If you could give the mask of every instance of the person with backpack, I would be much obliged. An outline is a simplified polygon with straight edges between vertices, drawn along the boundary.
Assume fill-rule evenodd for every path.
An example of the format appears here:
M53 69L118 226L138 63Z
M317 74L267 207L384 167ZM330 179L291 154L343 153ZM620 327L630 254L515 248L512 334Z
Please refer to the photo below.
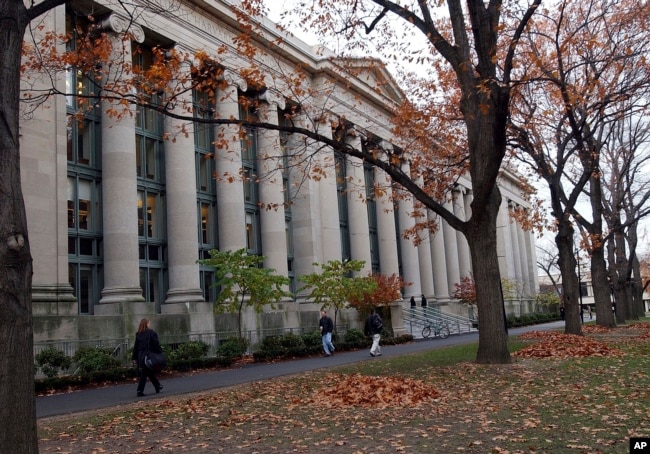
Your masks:
M332 342L332 334L334 327L332 319L328 316L325 310L321 310L321 317L319 323L322 339L322 343L325 356L329 357L334 354L335 348Z
M372 345L370 351L370 356L375 357L381 355L381 349L379 344L381 336L381 332L383 328L383 323L381 318L375 309L372 309L371 313L366 319L365 324L364 331L367 336L372 336Z

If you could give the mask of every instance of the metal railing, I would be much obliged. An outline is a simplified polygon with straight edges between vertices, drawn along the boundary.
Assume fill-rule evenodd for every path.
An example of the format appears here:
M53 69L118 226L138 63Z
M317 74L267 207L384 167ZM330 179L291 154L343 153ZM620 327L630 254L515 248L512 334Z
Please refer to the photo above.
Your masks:
M35 356L39 353L48 348L54 348L62 352L67 356L72 357L79 350L85 347L95 347L112 349L112 355L119 359L127 353L130 347L130 343L129 338L115 338L111 339L98 339L76 340L47 341L43 342L35 342L33 350Z
M129 365L131 360L128 354L133 345L133 338L126 337L124 338L102 339L70 340L34 342L34 356L48 348L54 348L71 357L79 350L84 347L93 347L110 348L114 357L121 361L125 365ZM223 331L219 332L175 334L159 334L160 343L174 350L181 344L193 341L202 341L210 347L207 356L216 356L216 350L226 340L233 337L239 337L239 331ZM301 335L312 332L319 332L318 325L308 327L280 328L250 330L242 332L242 336L249 341L249 354L267 337L289 334ZM344 336L349 328L347 324L338 323L335 330L339 336Z
M422 328L433 322L443 322L447 324L451 334L458 334L476 331L473 320L465 317L442 312L439 308L431 307L410 307L404 309L403 316L406 330L416 338L421 338Z

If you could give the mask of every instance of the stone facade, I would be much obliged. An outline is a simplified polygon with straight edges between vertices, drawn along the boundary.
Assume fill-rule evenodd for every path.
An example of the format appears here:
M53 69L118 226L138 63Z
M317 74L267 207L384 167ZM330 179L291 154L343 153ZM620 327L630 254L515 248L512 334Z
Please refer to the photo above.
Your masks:
M239 144L237 127L215 126L209 131L190 126L187 137L179 135L172 142L161 137L179 125L172 119L164 119L160 130L148 124L142 111L118 121L103 114L103 105L81 125L73 121L74 99L61 97L51 98L48 108L37 110L21 124L21 167L32 251L34 256L33 301L35 341L122 338L133 334L140 318L149 317L157 331L166 336L237 330L232 316L214 314L211 301L210 274L196 263L211 246L230 251L244 247L266 257L265 265L292 279L316 271L313 264L348 258L366 260L366 270L401 274L411 285L405 289L406 306L411 295L425 294L431 305L440 305L452 312L467 312L451 300L455 283L472 271L466 241L447 225L417 246L401 237L395 227L404 230L413 224L413 201L402 199L396 212L390 199L390 188L378 198L373 213L362 200L368 178L384 183L387 177L376 168L368 173L352 158L346 162L345 173L349 183L342 217L332 150L319 150L316 158L327 176L317 181L289 171L285 187L279 178L257 181L251 201L245 185L204 179L200 147L217 153L209 174L238 174L249 165L260 175L264 162L250 163L241 154L210 149L209 138L226 137ZM249 90L235 71L247 63L233 45L236 23L229 4L222 1L169 3L160 0L161 12L141 15L133 25L107 4L77 4L78 12L104 15L105 30L120 44L128 30L133 46L118 58L132 59L131 48L161 44L191 52L203 49L225 49L220 61L230 69L216 108L218 115L238 118L242 113L236 98ZM294 38L286 38L281 45L266 47L257 62L272 76L290 71L299 61L308 76L307 85L322 89L313 104L390 144L390 108L403 95L387 73L375 67L345 81L327 49L311 47ZM503 276L521 283L525 296L533 295L537 286L534 238L509 218L508 211L515 204L525 207L515 175L504 172L500 181L504 203L499 228L499 258ZM319 307L306 302L298 290L297 297L261 314L245 312L242 326L248 331L317 326ZM277 131L257 131L255 144L257 156L305 145L297 136L282 137ZM257 114L272 124L282 121L278 114L292 98L290 92L268 90ZM468 216L472 193L469 181L460 181L451 209L460 217ZM44 20L45 26L63 33L72 11L69 6L54 9ZM83 81L71 73L57 82L58 89L83 89ZM262 20L260 45L279 36L273 24ZM353 327L362 324L354 310L341 312L339 321ZM401 301L391 309L395 332L402 332ZM278 210L256 210L254 202L281 203ZM289 211L281 206L285 191L291 191L292 204ZM330 124L316 124L311 127L329 135ZM345 138L352 144L360 147L361 136ZM374 89L377 80L382 80L382 90Z

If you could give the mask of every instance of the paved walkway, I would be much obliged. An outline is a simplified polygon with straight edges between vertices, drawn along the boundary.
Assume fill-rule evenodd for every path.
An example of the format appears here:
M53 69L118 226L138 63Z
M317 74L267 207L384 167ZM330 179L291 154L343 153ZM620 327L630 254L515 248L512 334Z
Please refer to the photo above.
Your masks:
M42 418L133 403L137 399L150 400L164 398L171 395L177 395L203 391L296 374L309 371L365 361L378 360L369 356L369 350L363 350L337 353L331 357L313 357L275 363L254 363L235 368L209 372L163 380L164 390L156 395L151 384L147 383L144 394L151 393L143 398L136 398L136 383L125 384L77 391L68 393L37 397L36 402L37 418ZM392 357L454 345L469 343L478 341L478 332L457 335L453 335L445 339L432 338L399 345L382 347L383 357ZM527 331L557 329L565 327L563 321L512 329L508 333L515 336Z

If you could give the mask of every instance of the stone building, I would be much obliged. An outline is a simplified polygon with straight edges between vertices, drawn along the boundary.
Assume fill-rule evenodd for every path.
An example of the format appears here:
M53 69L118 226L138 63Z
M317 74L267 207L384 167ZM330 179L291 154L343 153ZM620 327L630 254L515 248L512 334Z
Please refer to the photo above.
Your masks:
M459 314L467 310L451 301L455 283L471 272L468 246L462 236L446 225L416 246L399 233L413 225L413 200L401 200L395 210L390 200L390 184L382 197L366 201L367 187L387 179L381 171L363 166L349 158L342 161L330 150L309 143L328 178L307 179L296 169L282 172L277 178L251 178L234 183L213 179L212 175L259 175L264 173L262 155L280 155L305 144L297 138L272 131L248 130L249 140L239 141L237 127L188 124L185 134L168 141L164 135L178 126L177 120L140 109L119 121L106 114L102 104L78 121L74 115L78 107L76 97L58 96L21 123L22 177L34 263L33 298L35 341L119 338L133 334L139 319L147 315L162 335L208 333L233 329L233 317L213 314L212 272L196 263L212 249L233 250L245 247L252 254L265 255L265 265L292 279L292 290L298 290L297 277L317 270L313 264L348 258L366 261L366 272L397 273L413 285L405 288L405 302L413 295L425 294L431 304ZM260 103L258 113L269 123L283 122L283 112L292 101L292 93L276 89L263 92L251 90L236 72L246 62L232 44L238 26L229 3L222 0L170 2L157 0L161 7L155 14L138 14L133 24L107 3L75 2L52 11L42 23L57 32L73 32L77 23L90 14L102 21L103 29L120 45L127 31L132 42L119 57L146 66L152 47L160 45L185 51L225 49L219 60L225 65L224 84L215 111L222 117L249 115L236 100L240 96L255 96ZM299 63L308 77L305 83L323 93L312 101L316 106L344 119L360 133L345 138L359 148L369 138L391 143L390 107L404 96L389 74L376 62L360 60L358 76L345 74L326 49L313 47L287 36L280 46L268 44L280 35L272 23L262 20L259 63L272 76L291 71ZM537 285L534 237L511 220L507 212L514 206L527 206L520 196L520 182L514 174L503 172L500 182L504 200L499 225L499 252L502 275L520 283L525 295L534 295ZM246 312L244 322L245 331L317 326L319 307L306 302L298 291L297 297L263 313ZM461 217L468 213L472 197L470 181L459 181L452 210ZM72 69L56 83L61 92L90 90L83 75ZM217 136L242 145L235 153L214 149ZM355 311L345 311L341 321L354 327L358 322ZM401 331L399 304L393 310L394 330ZM280 209L261 210L260 203L279 203ZM293 202L283 207L286 196Z

